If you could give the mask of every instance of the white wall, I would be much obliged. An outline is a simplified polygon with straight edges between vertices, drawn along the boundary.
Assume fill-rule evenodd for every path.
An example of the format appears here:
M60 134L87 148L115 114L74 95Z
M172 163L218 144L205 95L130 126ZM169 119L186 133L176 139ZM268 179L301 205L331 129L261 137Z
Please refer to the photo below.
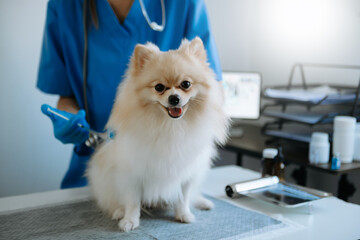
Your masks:
M354 0L206 0L223 68L230 70L252 70L262 72L266 85L286 83L291 65L297 61L335 63L360 65L360 1ZM55 106L56 97L42 94L35 87L47 0L0 0L0 7L0 128L0 197L35 192L57 189L69 163L71 146L63 145L53 138L51 121L41 114L40 107L43 102ZM332 72L324 77L321 72L310 71L309 78L315 76L336 82L343 82L341 76L346 74L348 83L357 82L358 74ZM315 24L315 28L309 32L307 28ZM293 26L301 31L295 33ZM318 14L321 20L316 22ZM300 16L302 21L294 19ZM307 7L313 9L308 13Z
M228 0L224 1L214 0L206 0L211 20L213 30L217 44L223 68L229 70L247 70L260 71L263 76L265 85L275 85L287 83L291 66L296 62L326 63L360 65L360 1L356 0ZM326 82L337 83L345 80L347 84L353 84L359 80L359 71L341 71L304 69L309 81L322 83Z
M36 87L37 70L40 53L47 0L0 0L0 79L1 83L0 94L0 197L5 196L50 190L59 188L61 180L69 162L71 146L64 146L55 140L52 133L52 126L50 120L41 113L40 109L41 103L48 103L54 105L56 101L56 97L42 94Z

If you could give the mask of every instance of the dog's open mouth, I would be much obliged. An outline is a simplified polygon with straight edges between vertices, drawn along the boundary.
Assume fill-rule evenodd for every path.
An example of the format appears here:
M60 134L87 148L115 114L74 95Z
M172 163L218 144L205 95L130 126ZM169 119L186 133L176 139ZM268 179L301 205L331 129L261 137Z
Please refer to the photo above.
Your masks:
M167 107L168 115L173 118L178 118L182 116L183 112L183 108L181 107L169 107L168 109Z
M187 110L188 106L188 103L182 106L172 107L167 107L159 103L159 104L164 112L168 114L168 116L174 119L179 119L184 115Z

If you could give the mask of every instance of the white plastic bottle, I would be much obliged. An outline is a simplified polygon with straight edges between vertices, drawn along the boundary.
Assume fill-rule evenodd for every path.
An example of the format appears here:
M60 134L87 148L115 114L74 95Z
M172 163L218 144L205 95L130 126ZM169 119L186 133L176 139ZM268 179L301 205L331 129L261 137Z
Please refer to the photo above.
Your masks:
M314 132L313 134L312 132L311 140L309 148L309 159L310 163L315 164L324 164L329 162L330 152L330 147L329 138L327 133L319 132Z
M355 131L354 148L354 153L353 160L356 161L360 161L360 123L358 123L357 122Z
M340 153L340 159L341 163L351 163L353 159L354 149L355 132L356 118L348 116L336 116L334 119L334 126L333 141L333 154Z

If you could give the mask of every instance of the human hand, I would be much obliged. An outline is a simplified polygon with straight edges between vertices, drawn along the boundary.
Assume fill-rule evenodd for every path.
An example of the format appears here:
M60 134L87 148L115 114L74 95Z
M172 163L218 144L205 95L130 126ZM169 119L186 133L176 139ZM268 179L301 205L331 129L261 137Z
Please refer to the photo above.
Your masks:
M55 137L63 143L81 143L87 140L89 136L89 131L90 127L85 118L85 110L79 110L77 114L73 114L68 112L59 110L50 106L44 103L41 107L41 111L51 119L53 124L54 133Z

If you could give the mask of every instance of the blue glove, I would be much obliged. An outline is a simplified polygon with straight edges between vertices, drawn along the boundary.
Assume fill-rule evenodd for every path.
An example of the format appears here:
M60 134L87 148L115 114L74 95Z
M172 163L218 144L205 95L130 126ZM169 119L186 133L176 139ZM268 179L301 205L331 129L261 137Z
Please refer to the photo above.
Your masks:
M61 111L55 108L53 108L46 104L41 105L41 111L51 119L53 124L54 132L55 137L63 143L75 143L73 144L85 142L89 137L89 131L90 127L85 118L85 111L80 109L76 115L65 111ZM69 119L69 121L53 113L48 111L48 108L57 113ZM83 127L78 126L82 125Z

